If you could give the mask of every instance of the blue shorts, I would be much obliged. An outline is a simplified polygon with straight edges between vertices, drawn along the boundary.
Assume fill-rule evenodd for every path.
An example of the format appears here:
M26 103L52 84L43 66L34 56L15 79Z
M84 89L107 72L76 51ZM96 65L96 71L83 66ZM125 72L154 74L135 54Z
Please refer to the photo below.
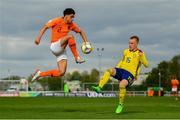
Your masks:
M131 86L134 81L134 76L129 72L123 69L118 68L114 68L116 69L116 75L112 77L114 78L121 81L121 80L126 79L128 82L128 86L127 87Z

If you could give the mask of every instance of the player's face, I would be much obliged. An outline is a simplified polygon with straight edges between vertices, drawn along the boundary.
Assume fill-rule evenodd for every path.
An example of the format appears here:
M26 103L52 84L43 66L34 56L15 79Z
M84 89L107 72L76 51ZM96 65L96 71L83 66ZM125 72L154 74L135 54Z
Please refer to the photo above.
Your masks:
M74 19L75 15L73 14L69 14L71 15L67 15L67 20L66 18L67 22L68 23L72 23Z
M137 47L138 44L136 39L130 39L129 42L129 48L130 50L134 50L138 48Z

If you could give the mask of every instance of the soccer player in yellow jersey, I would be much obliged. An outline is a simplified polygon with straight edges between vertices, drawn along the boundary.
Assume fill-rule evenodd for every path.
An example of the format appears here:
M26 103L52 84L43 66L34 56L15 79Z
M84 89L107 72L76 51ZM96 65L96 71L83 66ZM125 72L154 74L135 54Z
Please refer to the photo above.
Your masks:
M124 100L126 93L126 88L132 85L132 84L136 78L140 71L140 68L142 64L146 67L148 67L148 62L146 58L145 53L139 49L138 48L139 39L138 36L131 36L129 40L129 48L125 49L123 53L123 57L120 61L115 68L110 68L107 70L106 70L104 74L101 78L98 86L92 86L92 89L98 93L102 91L101 90L105 84L109 81L110 76L114 77L115 79L119 80L119 103L118 107L117 107L115 112L117 113L121 113L123 109Z

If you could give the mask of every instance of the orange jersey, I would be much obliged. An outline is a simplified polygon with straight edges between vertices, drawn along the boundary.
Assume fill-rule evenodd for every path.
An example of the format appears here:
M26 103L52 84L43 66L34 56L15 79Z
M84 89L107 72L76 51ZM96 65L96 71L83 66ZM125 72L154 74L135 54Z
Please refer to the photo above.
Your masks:
M172 79L171 82L172 88L175 87L177 87L179 85L179 81L176 79Z
M69 24L65 23L64 19L62 18L64 17L57 17L59 18L55 18L49 21L45 24L47 27L52 28L51 41L51 42L55 42L59 40L59 39L64 37L69 33L67 32L73 31L77 33L79 33L81 31L79 27L74 23Z

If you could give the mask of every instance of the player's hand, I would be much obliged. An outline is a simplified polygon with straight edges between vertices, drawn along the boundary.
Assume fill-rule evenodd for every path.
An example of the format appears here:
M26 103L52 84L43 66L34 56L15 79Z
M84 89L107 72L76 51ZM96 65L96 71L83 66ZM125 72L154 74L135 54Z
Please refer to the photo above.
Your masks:
M143 52L139 52L139 55L142 56L143 54Z
M141 50L139 50L139 55L142 56L143 55L143 51Z
M40 39L36 38L35 43L37 45L39 45L40 41Z

